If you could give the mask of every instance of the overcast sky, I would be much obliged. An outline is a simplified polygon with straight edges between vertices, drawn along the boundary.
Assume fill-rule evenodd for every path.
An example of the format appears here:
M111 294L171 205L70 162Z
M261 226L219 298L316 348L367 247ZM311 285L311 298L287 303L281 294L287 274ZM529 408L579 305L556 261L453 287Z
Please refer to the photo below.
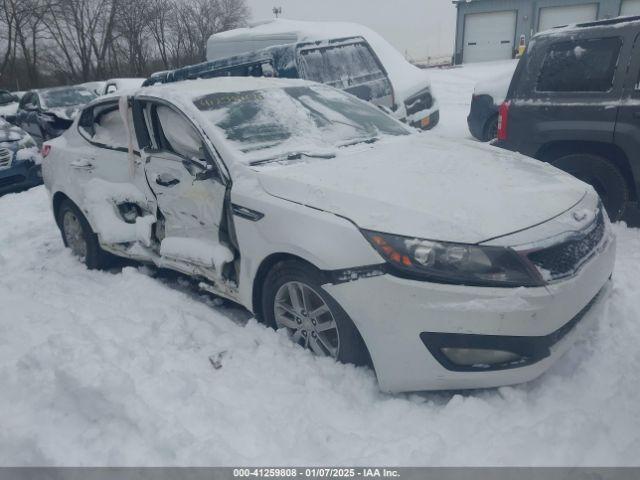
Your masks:
M453 51L455 24L455 8L450 0L247 0L254 20L273 18L272 7L281 6L283 10L283 17L300 20L315 20L326 21L330 20L351 21L361 23L377 31L385 37L402 52L417 60L424 59L428 56L451 55Z

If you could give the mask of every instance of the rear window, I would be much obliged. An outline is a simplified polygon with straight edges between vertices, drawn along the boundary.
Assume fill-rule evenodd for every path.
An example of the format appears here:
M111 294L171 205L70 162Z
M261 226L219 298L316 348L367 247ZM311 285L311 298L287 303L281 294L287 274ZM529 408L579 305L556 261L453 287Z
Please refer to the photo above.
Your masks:
M536 88L537 92L605 92L611 89L622 43L620 38L614 38L589 39L577 41L569 41L553 44L547 53L538 78Z
M382 78L387 77L366 43L357 43L315 48L300 49L300 65L304 78L333 86L338 88L344 89Z

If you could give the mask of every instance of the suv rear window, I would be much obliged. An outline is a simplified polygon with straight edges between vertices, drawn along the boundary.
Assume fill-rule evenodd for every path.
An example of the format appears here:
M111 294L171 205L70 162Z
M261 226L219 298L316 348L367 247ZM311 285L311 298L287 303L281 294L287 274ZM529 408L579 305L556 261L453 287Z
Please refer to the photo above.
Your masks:
M575 41L569 41L552 44L547 53L537 80L536 91L541 92L605 92L611 89L622 43L620 38L612 38L590 39Z

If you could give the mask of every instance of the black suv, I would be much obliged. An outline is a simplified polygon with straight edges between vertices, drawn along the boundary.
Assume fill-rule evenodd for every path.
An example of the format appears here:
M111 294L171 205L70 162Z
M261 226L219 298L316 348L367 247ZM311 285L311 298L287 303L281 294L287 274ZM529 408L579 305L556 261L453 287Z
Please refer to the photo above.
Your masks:
M592 185L599 194L612 220L622 219L625 209L637 211L640 188L640 17L621 18L558 28L536 35L516 68L506 99L500 108L497 146L522 153L557 166Z

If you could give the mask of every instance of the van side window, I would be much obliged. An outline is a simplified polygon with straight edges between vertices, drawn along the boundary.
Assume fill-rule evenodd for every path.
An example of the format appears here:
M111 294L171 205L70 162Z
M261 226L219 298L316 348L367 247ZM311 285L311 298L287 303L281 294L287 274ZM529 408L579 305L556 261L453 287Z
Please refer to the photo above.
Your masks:
M615 37L611 38L589 39L556 43L552 45L547 53L537 80L536 91L541 92L605 92L611 90L622 43L620 38Z
M314 48L304 48L300 50L300 67L305 79L315 81L344 89L386 76L367 45L363 42Z

